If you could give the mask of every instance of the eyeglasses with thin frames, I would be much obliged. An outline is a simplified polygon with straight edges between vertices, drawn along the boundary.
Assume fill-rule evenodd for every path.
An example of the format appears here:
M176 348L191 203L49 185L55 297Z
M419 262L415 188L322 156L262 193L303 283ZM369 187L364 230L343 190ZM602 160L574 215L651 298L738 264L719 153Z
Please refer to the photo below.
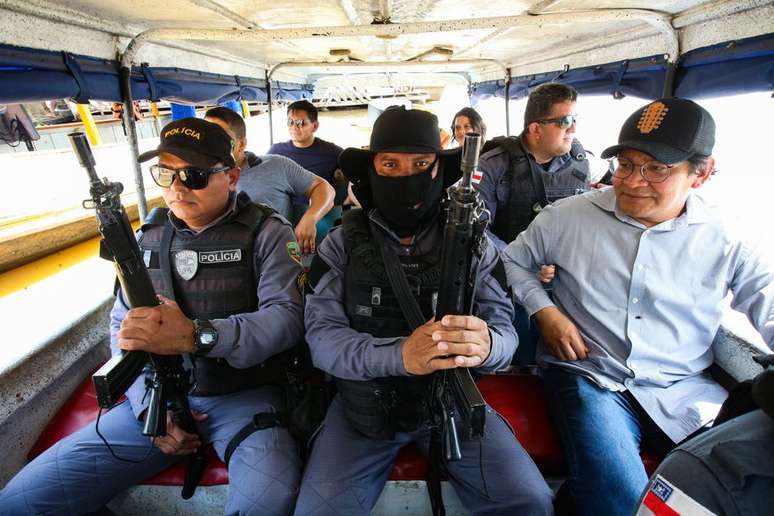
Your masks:
M225 172L233 168L226 166L210 169L205 169L194 167L190 167L178 169L171 169L158 164L150 166L150 173L155 183L162 188L170 188L176 177L186 187L193 190L203 189L207 187L209 177L215 174Z
M563 129L569 128L571 126L577 123L578 116L575 114L567 115L560 117L545 119L540 119L535 121L541 124L554 124Z
M636 164L625 158L615 157L610 160L613 176L620 179L625 179L633 173L636 167L639 167L639 173L644 180L650 183L660 183L666 181L671 174L672 169L675 165L667 165L654 160L645 162L641 164Z

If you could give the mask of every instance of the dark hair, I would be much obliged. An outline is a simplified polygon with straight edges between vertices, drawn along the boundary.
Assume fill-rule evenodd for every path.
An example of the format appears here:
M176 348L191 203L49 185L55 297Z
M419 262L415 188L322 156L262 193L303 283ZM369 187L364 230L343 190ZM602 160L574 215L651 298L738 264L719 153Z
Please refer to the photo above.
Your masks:
M288 115L291 111L302 111L306 112L308 117L311 122L316 122L318 118L318 109L310 102L306 100L300 100L292 103L287 107L287 111Z
M470 107L464 107L455 114L452 120L451 127L452 138L455 132L454 126L457 118L461 116L467 117L475 131L481 135L481 141L485 141L486 131L486 126L480 114L474 109Z
M524 115L524 128L526 129L529 124L536 121L550 117L551 111L554 105L566 101L576 101L577 97L577 92L573 87L557 83L545 83L534 89L529 95Z
M205 114L205 118L209 117L221 120L227 124L237 139L242 139L246 138L246 126L242 117L232 110L226 107L220 106L208 110Z

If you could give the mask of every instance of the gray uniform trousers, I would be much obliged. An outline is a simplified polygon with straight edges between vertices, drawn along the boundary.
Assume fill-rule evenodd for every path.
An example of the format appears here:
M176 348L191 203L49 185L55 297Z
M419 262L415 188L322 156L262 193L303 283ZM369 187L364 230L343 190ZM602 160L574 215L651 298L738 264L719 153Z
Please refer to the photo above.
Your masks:
M413 442L424 455L428 455L430 432L426 426L412 432L400 432L391 440L376 440L365 437L352 428L345 419L340 400L336 397L329 408L325 421L315 439L312 452L306 467L296 507L296 515L368 515L373 508L389 476L393 464L401 447ZM449 479L466 509L477 515L538 515L553 514L552 493L534 463L513 435L512 431L499 414L487 407L484 439L461 441L462 461L448 463Z
M97 510L123 490L142 481L181 459L177 456L166 455L153 446L149 451L150 439L141 434L142 426L133 413L127 401L101 416L99 430L119 457L138 461L148 456L144 461L134 464L115 459L97 434L93 423L57 443L30 463L11 480L0 493L0 512L1 516L37 514L55 515L80 514ZM300 478L301 464L295 441L284 428L275 427L253 433L236 448L229 462L229 491L225 514L287 515L292 512ZM230 439L258 412L274 410L283 406L281 391L275 387L261 387L218 396L189 398L192 410L209 415L198 426L203 443L212 443L217 454L222 459Z

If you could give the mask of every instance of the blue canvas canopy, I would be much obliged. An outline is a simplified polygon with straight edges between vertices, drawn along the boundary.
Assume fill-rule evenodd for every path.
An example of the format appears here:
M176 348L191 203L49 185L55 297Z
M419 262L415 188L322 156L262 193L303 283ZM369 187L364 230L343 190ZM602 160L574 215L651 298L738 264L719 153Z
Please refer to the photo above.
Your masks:
M706 97L774 90L774 33L725 43L690 51L682 56L677 64L675 76L674 95L686 98ZM515 100L526 97L533 88L547 82L557 82L570 85L583 94L610 94L615 96L630 95L648 99L656 99L662 96L667 67L667 62L662 54L647 57L593 66L515 77L511 79L508 98ZM469 91L473 105L484 99L494 97L505 98L505 79L472 84Z
M116 61L76 55L68 53L0 45L0 103L20 103L65 98L72 98L79 102L85 102L89 100L121 101L119 78L119 65ZM133 68L131 82L133 99L164 100L187 104L197 103L216 104L230 100L267 101L266 80L257 78L224 75L170 67L151 67L145 65ZM295 100L312 97L312 86L307 84L296 84L271 81L272 100Z

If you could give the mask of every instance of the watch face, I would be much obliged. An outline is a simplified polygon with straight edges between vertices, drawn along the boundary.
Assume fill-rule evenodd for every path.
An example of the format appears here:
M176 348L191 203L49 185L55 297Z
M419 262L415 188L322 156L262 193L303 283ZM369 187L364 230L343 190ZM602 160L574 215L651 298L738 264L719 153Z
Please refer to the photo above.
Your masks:
M204 330L199 335L199 343L204 346L208 346L213 344L216 339L216 334L208 330Z

